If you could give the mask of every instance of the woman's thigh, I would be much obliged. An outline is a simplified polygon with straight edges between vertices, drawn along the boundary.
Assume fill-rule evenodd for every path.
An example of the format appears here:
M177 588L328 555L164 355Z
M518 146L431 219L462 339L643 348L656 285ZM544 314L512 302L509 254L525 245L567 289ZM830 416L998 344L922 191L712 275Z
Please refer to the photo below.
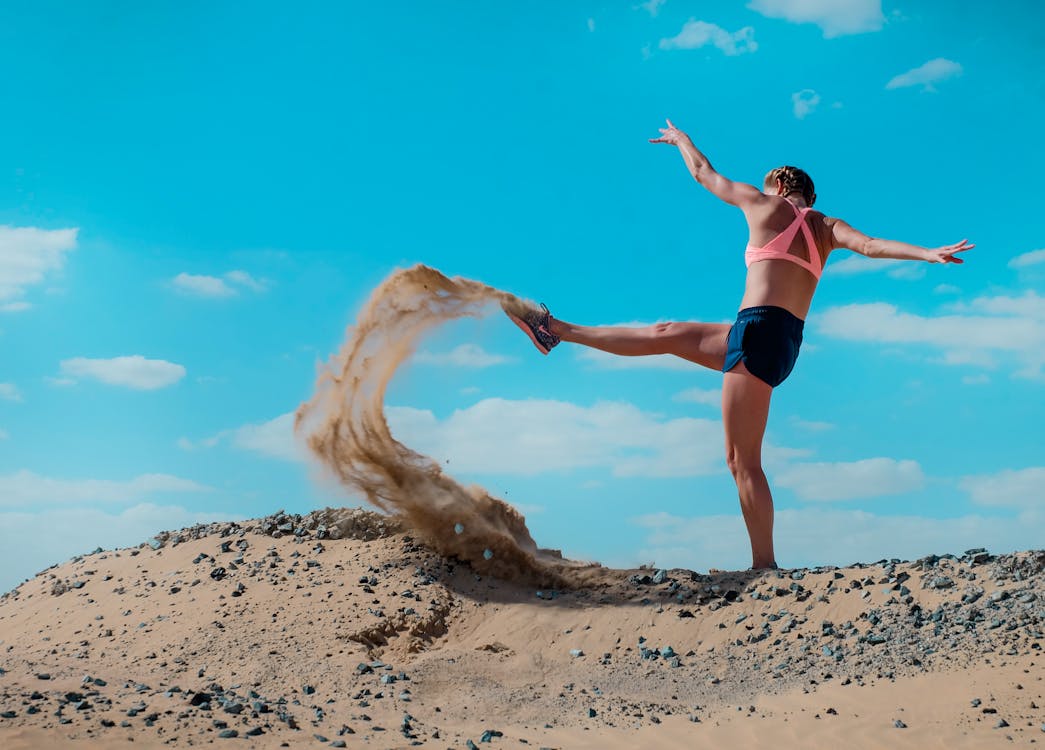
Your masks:
M751 469L761 466L761 448L768 418L772 387L748 371L743 362L738 362L736 366L724 374L722 397L723 421L727 455L731 468L741 467Z
M664 328L661 335L664 352L720 371L724 365L727 346L727 338L730 327L728 324L687 322L673 322L657 325Z

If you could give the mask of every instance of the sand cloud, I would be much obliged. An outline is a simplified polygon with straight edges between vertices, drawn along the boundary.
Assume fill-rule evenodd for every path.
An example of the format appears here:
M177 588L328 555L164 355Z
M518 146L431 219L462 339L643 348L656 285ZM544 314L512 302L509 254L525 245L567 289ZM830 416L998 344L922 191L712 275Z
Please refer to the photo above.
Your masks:
M662 50L695 49L710 45L715 47L729 57L756 51L758 46L754 39L754 28L744 27L735 32L729 32L714 24L690 18L675 37L660 39L659 46Z
M94 379L106 384L131 388L137 390L154 390L174 384L183 378L186 373L184 366L163 360L148 359L140 355L134 355L103 359L78 357L62 361L60 366L63 375L67 378Z
M16 312L28 309L32 305L21 299L29 288L42 282L48 274L61 270L67 254L77 247L78 228L47 230L32 227L15 227L0 224L0 311Z
M881 29L885 21L880 0L752 0L747 7L767 17L781 19L794 23L813 23L821 28L825 38L876 31Z

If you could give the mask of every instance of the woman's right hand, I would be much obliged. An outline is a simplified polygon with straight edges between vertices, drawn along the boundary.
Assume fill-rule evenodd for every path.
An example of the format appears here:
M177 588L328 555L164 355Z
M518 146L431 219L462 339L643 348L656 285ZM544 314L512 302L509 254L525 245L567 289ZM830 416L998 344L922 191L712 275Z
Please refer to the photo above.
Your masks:
M928 250L929 254L928 261L934 263L953 263L960 264L964 262L961 258L954 257L956 253L965 251L974 248L975 244L969 244L967 239L964 239L957 243Z
M670 119L666 120L668 127L658 129L661 134L660 138L649 139L649 143L663 143L678 146L680 143L689 139L688 135L678 129L671 123Z

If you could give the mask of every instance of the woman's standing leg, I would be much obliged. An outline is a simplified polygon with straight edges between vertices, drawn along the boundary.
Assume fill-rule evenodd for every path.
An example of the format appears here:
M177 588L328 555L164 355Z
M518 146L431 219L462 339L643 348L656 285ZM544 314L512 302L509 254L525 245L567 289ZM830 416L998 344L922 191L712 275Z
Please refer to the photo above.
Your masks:
M737 485L741 507L751 543L752 567L756 569L774 567L776 563L773 545L773 528L774 512L771 492L761 463L761 448L768 417L772 387L749 372L742 361L724 375L722 399L727 463Z
M724 365L729 324L685 322L670 322L641 327L581 326L550 317L548 328L551 333L565 341L579 344L622 356L640 356L660 354L670 354L721 372Z

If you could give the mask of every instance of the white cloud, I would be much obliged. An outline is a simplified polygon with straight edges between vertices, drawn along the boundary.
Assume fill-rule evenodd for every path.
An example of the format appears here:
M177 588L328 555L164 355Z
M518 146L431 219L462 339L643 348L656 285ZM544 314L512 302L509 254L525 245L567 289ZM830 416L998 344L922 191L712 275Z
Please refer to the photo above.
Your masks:
M44 376L44 381L50 385L56 387L69 387L77 384L76 380L72 378Z
M142 503L116 513L84 508L51 510L37 513L11 512L0 513L0 592L9 590L22 581L53 564L62 562L75 555L86 553L99 546L107 549L132 546L145 541L161 531L183 528L194 524L228 520L239 520L237 516L207 511L192 511L176 506L164 506Z
M990 377L984 374L979 374L977 375L968 375L962 377L961 382L966 385L982 385L990 382Z
M1008 262L1008 267L1017 269L1024 268L1045 263L1045 249L1039 249L1024 253L1015 257Z
M923 279L927 272L928 264L922 263L901 262L897 265L889 269L887 275L891 278L899 280L906 280L910 281Z
M215 298L226 298L237 296L239 291L236 287L245 288L258 293L266 291L269 285L266 281L257 279L247 272L242 270L234 270L226 273L221 277L206 275L196 275L183 272L174 277L171 281L172 286L179 292L202 297Z
M792 100L794 116L799 119L803 119L814 111L821 101L820 95L815 91L811 89L804 89L791 95Z
M1045 535L1045 515L1039 510L1028 511L1013 517L986 517L972 515L950 518L931 518L914 515L876 515L856 510L849 511L818 507L814 509L782 509L775 513L775 538L778 563L786 567L825 565L848 565L855 562L869 562L885 558L915 559L929 554L958 553L970 548L983 546L997 553L1039 548ZM749 546L740 512L733 516L679 517L663 513L640 517L633 522L648 531L648 536L633 560L612 561L615 565L655 560L660 567L683 567L698 570L711 568L742 569L750 565Z
M961 292L960 287L952 284L943 283L935 286L933 290L933 294L957 294Z
M221 278L212 276L187 274L183 272L174 277L171 282L175 289L181 292L198 296L214 298L225 298L234 296L238 293Z
M638 7L648 12L652 17L656 17L660 8L667 0L646 0L646 2L641 3Z
M98 380L106 384L127 387L139 390L154 390L174 384L183 378L186 372L183 366L163 360L146 359L140 355L134 355L103 359L87 358L81 357L64 360L60 364L63 375L74 378L89 378Z
M922 86L923 90L930 92L935 91L934 84L961 74L963 69L961 65L953 61L942 58L937 58L927 62L920 66L892 78L886 85L886 89L892 89L915 86Z
M41 283L49 273L61 270L64 264L66 254L76 248L78 229L45 230L33 227L13 227L9 225L0 225L0 303L4 303L0 308L8 313L28 309L29 303L20 300L30 286Z
M423 351L418 352L411 358L415 363L438 366L446 366L472 368L483 368L514 361L509 357L487 352L481 346L469 343L459 345L449 352L438 353Z
M724 467L721 423L715 420L688 418L665 419L625 403L601 402L588 407L566 402L546 400L509 400L493 398L480 401L439 421L431 411L395 406L387 410L390 425L398 440L442 462L449 461L450 471L474 474L508 474L527 475L589 467L608 468L617 476L689 476L719 473Z
M835 429L836 425L832 423L821 421L811 421L803 420L797 417L792 417L790 420L791 424L796 428L812 432L822 432Z
M17 386L11 383L0 383L0 400L4 400L16 402L22 402L22 396L20 391Z
M870 498L903 493L919 489L924 485L924 475L918 463L911 460L898 460L887 458L871 458L851 462L795 464L780 471L773 478L774 484L792 490L799 499L813 501L835 501Z
M595 32L595 19L590 17L587 20L587 25L589 32Z
M872 259L856 253L847 254L839 260L830 261L829 271L833 275L849 275L872 272L885 271L896 267L905 261L894 259ZM840 257L836 255L832 257Z
M663 50L682 49L697 49L711 44L728 56L733 56L756 51L758 46L754 39L754 28L744 27L735 32L729 32L717 25L693 19L689 19L675 37L660 39L659 46Z
M432 411L394 405L385 409L391 430L398 440L448 466L451 472L481 475L498 474L528 475L595 467L609 469L616 476L681 477L720 473L725 471L722 426L719 420L688 418L666 419L626 403L604 402L588 406L549 400L508 400L491 397L439 420ZM208 442L228 441L240 448L286 460L303 460L306 450L293 434L293 414L288 413L262 424L224 431ZM774 455L775 446L766 446L767 463Z
M1031 291L1020 297L997 296L976 298L971 302L950 306L952 310L977 312L982 314L953 314L931 317L902 312L892 305L884 303L856 304L830 308L815 318L818 330L827 335L851 341L868 341L897 344L922 344L945 350L944 361L951 364L995 363L994 355L1000 353L1014 357L1019 366L1013 375L1039 380L1045 365L1045 299Z
M193 481L166 474L144 474L129 480L59 479L43 476L24 470L12 474L0 475L0 507L37 507L43 505L61 505L100 502L117 504L145 500L156 494L206 492L211 488Z
M696 403L718 408L721 406L722 393L720 389L705 389L694 387L678 392L672 397L674 401L688 403Z
M749 8L767 17L783 19L793 23L813 23L821 28L826 39L846 35L881 30L885 20L881 6L881 0L753 0L748 4Z
M964 477L959 481L959 486L970 494L971 500L978 505L1032 510L1045 508L1045 467L1032 467L1019 470L1007 470L991 475L972 475Z
M267 290L268 286L268 282L264 280L260 280L255 278L245 271L241 270L234 270L228 272L224 275L225 279L233 283L247 288L255 292L263 292Z
M8 432L0 427L0 440L8 440L10 436Z
M701 366L673 355L621 356L589 348L582 348L577 355L577 359L588 363L598 368L611 370L652 369L681 371L692 372Z

